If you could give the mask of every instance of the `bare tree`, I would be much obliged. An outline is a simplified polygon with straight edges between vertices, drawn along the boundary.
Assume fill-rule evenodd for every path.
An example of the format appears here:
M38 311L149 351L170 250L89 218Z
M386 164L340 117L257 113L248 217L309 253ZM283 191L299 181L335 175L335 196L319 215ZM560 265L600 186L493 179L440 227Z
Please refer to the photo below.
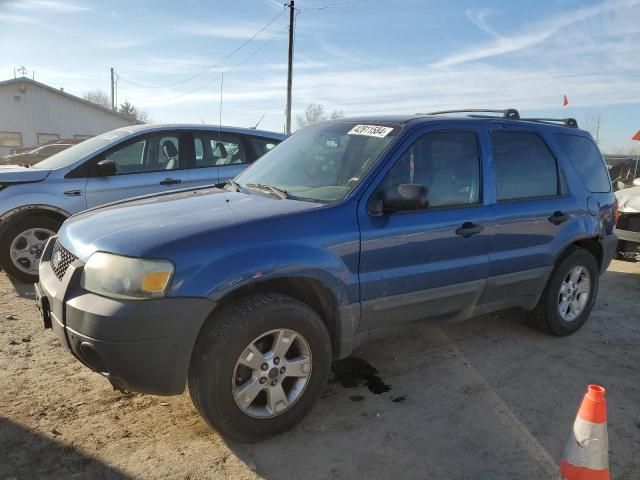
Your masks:
M87 92L83 95L83 98L88 101L97 105L101 106L105 108L111 109L111 99L109 95L105 92L99 89L95 89Z
M327 116L325 112L325 107L320 103L309 103L305 109L304 114L295 116L299 129L321 121L327 120ZM332 120L344 118L344 114L343 110L334 110L329 117Z
M319 103L311 103L307 105L304 114L296 116L298 128L302 128L315 123L322 121L326 119L325 110L323 105Z
M582 128L590 133L595 140L596 144L600 144L602 139L600 138L601 118L599 114L592 112L587 112L584 117L584 123Z
M121 104L118 112L134 120L139 121L147 124L150 120L148 113L145 111L136 107L128 101L125 101L125 103Z

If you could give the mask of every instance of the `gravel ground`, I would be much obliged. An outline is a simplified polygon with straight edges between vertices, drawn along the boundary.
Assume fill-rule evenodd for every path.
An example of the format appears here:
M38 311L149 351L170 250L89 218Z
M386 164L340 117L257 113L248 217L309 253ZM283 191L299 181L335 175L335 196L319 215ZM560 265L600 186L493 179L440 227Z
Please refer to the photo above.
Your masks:
M239 445L225 440L203 423L185 394L174 398L113 392L108 382L73 359L41 325L29 286L14 284L0 273L0 479L67 478L164 478L187 479L221 478L310 479L345 478L552 479L587 383L600 383L607 387L611 471L616 480L640 479L640 264L615 261L602 279L600 294L591 318L578 334L561 339L542 334L524 324L518 310L480 317L458 324L416 326L408 335L369 344L353 354L363 362L353 361L341 364L341 373L372 375L371 366L378 370L379 379L369 377L370 389L362 383L347 389L337 380L329 384L313 413L293 431L258 445ZM376 394L370 390L380 391L380 383L390 386L388 393Z

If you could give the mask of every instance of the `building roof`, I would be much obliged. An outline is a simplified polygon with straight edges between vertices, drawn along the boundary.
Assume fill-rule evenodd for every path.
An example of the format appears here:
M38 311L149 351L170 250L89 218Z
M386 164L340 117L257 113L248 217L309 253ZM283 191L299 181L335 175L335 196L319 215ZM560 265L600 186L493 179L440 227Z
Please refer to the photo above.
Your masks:
M0 81L0 87L13 84L26 83L45 89L69 99L81 103L105 113L109 114L136 124L142 124L143 122L133 119L125 115L89 101L63 91L64 90L57 89L45 84L26 77L19 77L4 81Z

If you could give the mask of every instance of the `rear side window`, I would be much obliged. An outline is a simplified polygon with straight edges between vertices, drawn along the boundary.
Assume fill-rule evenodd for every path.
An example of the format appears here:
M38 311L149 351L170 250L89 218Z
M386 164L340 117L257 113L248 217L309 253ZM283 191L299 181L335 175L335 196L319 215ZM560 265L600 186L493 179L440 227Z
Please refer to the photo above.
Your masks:
M494 166L498 201L553 196L558 195L559 186L556 160L544 142L537 134L531 133L495 131L491 133Z
M577 171L583 183L590 192L597 193L611 192L611 183L603 160L595 144L588 138L576 135L562 134L555 134L554 136L562 151L569 159Z
M267 139L252 137L250 141L255 153L257 158L265 154L276 146L279 142L269 139Z

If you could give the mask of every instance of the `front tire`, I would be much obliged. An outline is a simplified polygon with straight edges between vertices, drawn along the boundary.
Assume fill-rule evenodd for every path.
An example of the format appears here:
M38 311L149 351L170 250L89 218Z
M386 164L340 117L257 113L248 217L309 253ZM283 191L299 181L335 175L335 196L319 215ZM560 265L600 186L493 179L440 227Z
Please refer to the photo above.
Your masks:
M599 282L599 268L593 255L587 250L580 248L575 248L568 253L557 265L550 276L543 294L535 308L527 313L529 321L540 329L559 336L567 336L579 330L589 317L596 298Z
M38 281L38 268L41 255L48 239L58 231L61 225L60 221L50 217L39 215L33 215L16 220L7 227L0 240L0 265L9 275L26 283L34 283Z
M224 436L240 442L256 442L272 437L290 429L308 414L319 397L330 371L331 359L331 341L324 323L315 311L305 304L289 297L277 294L266 294L247 297L224 307L207 321L200 332L191 359L188 383L192 401L204 419Z

